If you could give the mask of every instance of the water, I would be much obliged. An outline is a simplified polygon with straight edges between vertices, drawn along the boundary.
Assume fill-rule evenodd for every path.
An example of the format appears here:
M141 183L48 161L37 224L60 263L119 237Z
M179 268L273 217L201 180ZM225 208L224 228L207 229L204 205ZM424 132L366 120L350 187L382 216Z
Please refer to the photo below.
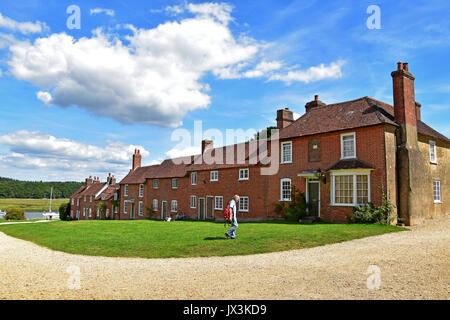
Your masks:
M43 214L43 212L25 212L25 218L26 220L37 219L44 219ZM51 211L56 213L58 212L56 211Z

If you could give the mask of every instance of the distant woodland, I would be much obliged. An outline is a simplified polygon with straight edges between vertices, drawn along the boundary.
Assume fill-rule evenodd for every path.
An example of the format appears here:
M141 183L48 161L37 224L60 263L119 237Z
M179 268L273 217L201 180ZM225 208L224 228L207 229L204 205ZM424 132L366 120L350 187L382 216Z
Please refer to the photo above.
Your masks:
M61 182L23 181L0 177L0 199L12 198L31 199L36 199L49 198L51 187L53 187L53 198L68 198L77 190L82 186L82 182Z

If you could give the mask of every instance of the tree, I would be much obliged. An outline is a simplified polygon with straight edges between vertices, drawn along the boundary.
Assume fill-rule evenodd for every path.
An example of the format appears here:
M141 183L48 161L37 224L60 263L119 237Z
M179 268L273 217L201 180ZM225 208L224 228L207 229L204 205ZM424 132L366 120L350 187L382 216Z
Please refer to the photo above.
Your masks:
M100 201L98 204L98 208L100 215L99 219L102 220L106 219L105 215L103 214L105 213L107 208L106 203L105 205L103 201Z
M254 136L254 140L258 140L265 135L267 139L271 137L272 131L273 129L277 129L277 127L275 126L270 126L260 131Z
M59 210L60 220L69 221L71 220L70 211L70 202L68 202L60 205Z
M24 210L18 207L14 207L14 208L7 209L5 217L6 220L25 220Z
M300 191L293 186L292 185L291 192L291 202L282 202L274 204L274 211L290 220L294 220L297 221L306 215L310 206L306 199L305 195Z

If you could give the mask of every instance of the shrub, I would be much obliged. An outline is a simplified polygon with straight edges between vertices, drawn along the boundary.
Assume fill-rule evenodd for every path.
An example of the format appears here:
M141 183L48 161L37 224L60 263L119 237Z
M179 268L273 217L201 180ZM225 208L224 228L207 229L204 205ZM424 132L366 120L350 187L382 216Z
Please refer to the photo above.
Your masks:
M15 208L10 208L6 210L5 220L25 220L24 210L18 207L13 207Z
M297 221L306 215L310 204L307 203L305 195L293 186L291 192L291 202L282 202L274 204L274 212L285 217L289 220L293 220Z
M377 223L385 225L391 224L394 220L393 213L395 207L389 200L382 187L382 203L378 208L371 203L359 206L353 208L353 216L349 217L349 221L353 223Z
M69 221L71 220L70 211L70 202L66 203L64 203L60 205L59 210L60 220Z

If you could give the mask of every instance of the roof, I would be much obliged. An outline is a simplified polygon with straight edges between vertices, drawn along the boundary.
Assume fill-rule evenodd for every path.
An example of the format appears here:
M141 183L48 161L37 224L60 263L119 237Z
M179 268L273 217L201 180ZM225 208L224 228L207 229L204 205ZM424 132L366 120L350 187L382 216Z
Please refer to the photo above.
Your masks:
M101 191L104 186L105 188L106 182L104 183L94 183L86 187L84 191L79 194L80 197L89 196L94 196L99 192Z
M109 200L113 200L115 191L118 190L119 190L120 186L117 184L113 185L109 185L105 191L96 198L96 200L100 200L103 193L105 194L105 198L103 200L107 201Z
M326 170L332 170L353 169L374 169L374 166L368 163L361 160L354 158L356 159L344 159L340 160L334 164L329 168Z
M388 124L398 126L394 116L394 107L389 104L370 97L365 96L359 99L316 107L311 109L290 125L280 131L280 139L285 139L316 134L357 128L382 124ZM418 133L438 139L449 142L450 140L446 137L430 127L418 119L417 124Z
M85 190L86 186L84 185L80 187L71 197L72 198L77 198L81 197L80 194Z

